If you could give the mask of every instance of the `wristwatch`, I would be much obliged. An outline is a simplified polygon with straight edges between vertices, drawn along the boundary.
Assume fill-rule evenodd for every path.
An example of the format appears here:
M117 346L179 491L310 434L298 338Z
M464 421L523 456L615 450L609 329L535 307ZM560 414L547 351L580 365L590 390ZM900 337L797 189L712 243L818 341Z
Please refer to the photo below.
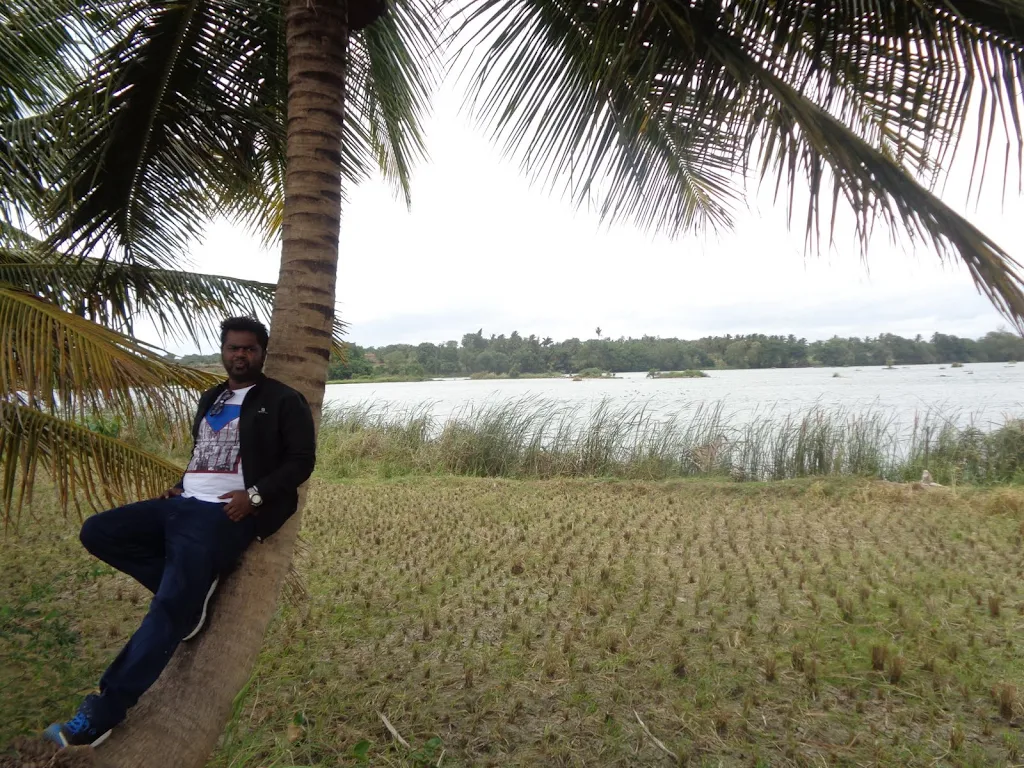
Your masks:
M262 496L260 494L256 486L253 486L247 489L251 504L254 508L260 506L263 502Z

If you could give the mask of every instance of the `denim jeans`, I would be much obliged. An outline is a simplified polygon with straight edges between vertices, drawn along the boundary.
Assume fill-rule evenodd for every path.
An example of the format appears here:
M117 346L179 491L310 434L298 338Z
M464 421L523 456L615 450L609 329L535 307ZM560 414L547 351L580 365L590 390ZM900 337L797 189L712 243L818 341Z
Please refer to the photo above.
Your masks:
M193 629L212 580L232 570L255 535L255 519L250 517L238 522L231 521L224 511L224 505L180 497L143 501L96 514L85 521L79 538L90 553L117 569L131 576L154 593L148 612L138 629L105 672L100 682L100 704L111 719L118 723L140 697L159 677L182 638Z

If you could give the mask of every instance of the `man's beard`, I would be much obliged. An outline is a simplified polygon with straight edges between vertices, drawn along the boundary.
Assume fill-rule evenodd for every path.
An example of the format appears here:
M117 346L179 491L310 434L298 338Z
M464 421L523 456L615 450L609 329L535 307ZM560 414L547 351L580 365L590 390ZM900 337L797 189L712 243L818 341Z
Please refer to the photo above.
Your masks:
M237 377L241 380L255 379L259 374L263 365L250 363L243 361L231 361L230 364L226 364L225 367L229 375Z

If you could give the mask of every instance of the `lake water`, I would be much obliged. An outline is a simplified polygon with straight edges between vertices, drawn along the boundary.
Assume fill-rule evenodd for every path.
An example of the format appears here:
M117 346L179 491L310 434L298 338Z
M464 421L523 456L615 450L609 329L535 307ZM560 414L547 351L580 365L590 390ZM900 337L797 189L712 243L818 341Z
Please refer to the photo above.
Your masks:
M471 380L453 379L408 383L328 385L325 402L332 406L370 406L396 417L424 408L440 419L500 403L530 398L573 408L584 418L603 402L608 407L635 408L642 406L657 419L684 416L702 406L721 404L728 422L736 426L767 415L803 415L816 407L843 411L851 415L870 412L880 414L908 427L915 418L926 418L932 422L946 420L987 428L1024 415L1024 364L966 364L962 369L936 365L883 368L818 368L710 371L707 379L647 379L645 373L624 373L614 379L575 381L568 379Z

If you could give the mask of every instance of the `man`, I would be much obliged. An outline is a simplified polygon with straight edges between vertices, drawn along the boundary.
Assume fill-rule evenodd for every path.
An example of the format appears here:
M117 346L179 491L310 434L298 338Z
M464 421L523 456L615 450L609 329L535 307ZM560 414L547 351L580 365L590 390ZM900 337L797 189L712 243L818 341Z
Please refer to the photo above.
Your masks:
M311 474L315 461L314 427L309 405L300 393L262 374L268 340L266 326L251 318L229 318L221 324L221 355L229 380L202 394L193 426L194 445L191 459L180 483L157 498L99 513L84 521L80 541L90 553L136 579L155 595L142 624L100 679L99 693L87 697L72 720L47 727L44 736L60 746L100 744L160 675L180 642L194 638L204 626L219 579L232 569L250 543L271 536L297 508L297 489Z

